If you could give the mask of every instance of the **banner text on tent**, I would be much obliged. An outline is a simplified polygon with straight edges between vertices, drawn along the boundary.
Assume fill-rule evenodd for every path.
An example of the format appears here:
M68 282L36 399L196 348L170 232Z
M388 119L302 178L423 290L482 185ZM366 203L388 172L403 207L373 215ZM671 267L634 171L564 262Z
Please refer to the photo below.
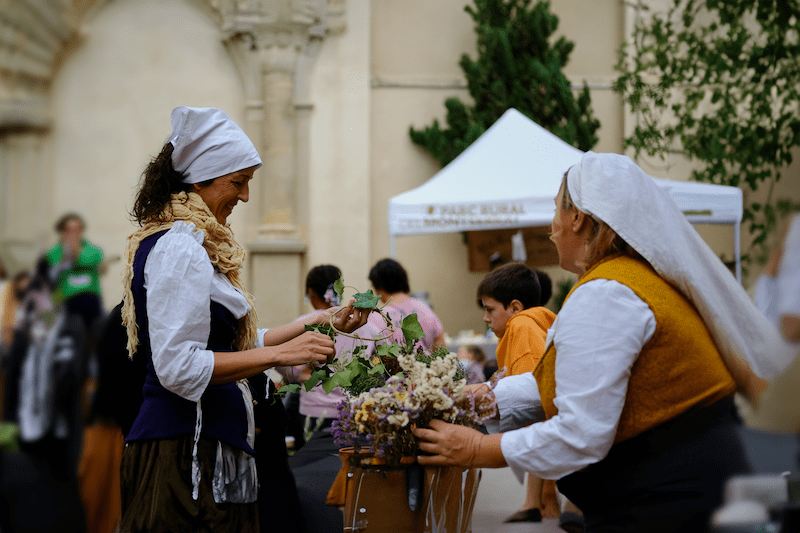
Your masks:
M484 223L491 224L513 224L519 222L520 216L525 215L523 204L468 204L466 205L440 206L429 206L427 210L429 217L425 217L423 221L426 227L435 227L465 225L472 225Z

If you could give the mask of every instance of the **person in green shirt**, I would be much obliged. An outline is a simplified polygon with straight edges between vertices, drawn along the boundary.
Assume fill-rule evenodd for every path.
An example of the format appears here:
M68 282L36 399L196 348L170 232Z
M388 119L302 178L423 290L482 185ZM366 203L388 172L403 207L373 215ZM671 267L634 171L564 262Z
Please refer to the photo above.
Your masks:
M85 224L81 216L75 213L69 213L62 216L56 224L55 228L59 236L59 242L47 251L44 260L48 279L53 290L54 301L63 302L67 313L77 315L82 318L87 330L91 330L96 321L102 315L101 295L99 276L104 257L103 251L83 237Z

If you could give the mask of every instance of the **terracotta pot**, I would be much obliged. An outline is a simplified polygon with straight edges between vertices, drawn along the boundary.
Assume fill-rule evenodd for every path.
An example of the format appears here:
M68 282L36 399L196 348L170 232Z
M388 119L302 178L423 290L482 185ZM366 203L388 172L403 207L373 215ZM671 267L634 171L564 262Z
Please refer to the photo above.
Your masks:
M340 449L342 469L329 495L329 504L344 504L344 531L348 533L364 532L373 533L466 533L471 531L471 518L481 474L480 470L455 467L421 467L413 457L406 458L397 466L387 466L384 460L362 450L356 455L352 448ZM416 506L409 503L409 482L414 487L416 477L421 483L421 491Z

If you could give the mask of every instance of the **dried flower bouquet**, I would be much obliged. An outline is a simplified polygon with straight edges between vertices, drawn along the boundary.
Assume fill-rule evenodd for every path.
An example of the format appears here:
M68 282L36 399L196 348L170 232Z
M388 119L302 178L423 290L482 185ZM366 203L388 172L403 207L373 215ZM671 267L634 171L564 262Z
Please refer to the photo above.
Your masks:
M418 451L412 429L417 426L427 426L432 419L439 419L476 428L497 413L493 395L485 395L479 399L465 391L465 373L456 354L441 346L426 352L417 342L424 334L415 314L406 316L398 333L379 303L379 297L370 291L355 294L355 307L370 309L383 317L386 327L383 334L375 338L362 340L376 342L375 354L364 355L364 345L359 346L350 353L338 354L336 360L315 370L304 385L307 391L319 383L327 393L339 385L348 397L340 403L332 428L337 444L343 447L352 446L358 449L364 440L376 457L384 457L388 465L398 465L402 457L418 455ZM336 331L332 324L309 326L309 328L332 336L349 334ZM334 286L340 298L345 287L341 279ZM282 392L299 389L298 385L281 388ZM492 388L502 375L496 374L491 381Z

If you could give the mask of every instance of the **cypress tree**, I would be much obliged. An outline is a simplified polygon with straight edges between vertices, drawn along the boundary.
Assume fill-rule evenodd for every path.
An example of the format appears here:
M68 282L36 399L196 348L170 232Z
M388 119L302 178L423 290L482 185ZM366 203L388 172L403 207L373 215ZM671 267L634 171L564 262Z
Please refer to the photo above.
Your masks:
M465 75L474 105L467 105L454 96L445 101L447 127L442 129L437 120L420 131L410 127L410 137L414 143L423 147L444 167L472 143L509 108L516 109L566 142L584 151L592 148L597 142L596 132L600 122L593 117L589 89L586 83L576 96L562 71L575 44L563 37L549 44L558 24L558 18L550 11L549 1L539 1L531 6L531 0L475 0L475 6L464 6L475 22L478 58L473 60L465 53L458 62Z

